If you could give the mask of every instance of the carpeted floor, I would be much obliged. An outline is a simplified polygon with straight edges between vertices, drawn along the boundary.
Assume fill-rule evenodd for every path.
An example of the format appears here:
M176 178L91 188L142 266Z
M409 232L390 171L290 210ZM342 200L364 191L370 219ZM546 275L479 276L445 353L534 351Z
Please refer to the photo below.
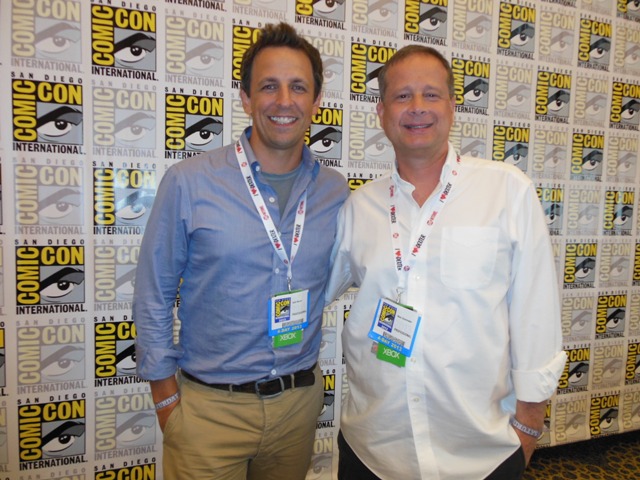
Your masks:
M540 449L535 452L531 462L523 478L525 480L564 480L568 479L577 480L635 480L640 479L640 430L587 441Z

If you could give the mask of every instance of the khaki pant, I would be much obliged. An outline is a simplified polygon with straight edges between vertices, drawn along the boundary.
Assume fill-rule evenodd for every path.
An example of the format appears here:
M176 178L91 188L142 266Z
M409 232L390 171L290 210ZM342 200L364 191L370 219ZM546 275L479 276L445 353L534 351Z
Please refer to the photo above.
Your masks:
M303 480L308 470L314 442L316 422L323 404L323 384L321 371L318 366L315 371L316 379L314 386L288 389L275 398L261 399L255 394L231 392L209 388L181 377L181 400L168 419L164 432L163 453L164 480L282 480Z

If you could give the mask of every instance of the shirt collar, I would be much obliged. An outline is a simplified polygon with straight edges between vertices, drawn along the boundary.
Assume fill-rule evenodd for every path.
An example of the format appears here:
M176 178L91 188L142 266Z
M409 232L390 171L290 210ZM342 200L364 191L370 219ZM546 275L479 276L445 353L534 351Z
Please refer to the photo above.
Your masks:
M442 183L444 178L447 176L454 167L457 157L459 156L451 142L448 142L448 151L446 159L441 172L440 179L440 183ZM391 176L395 183L401 187L407 188L410 187L410 191L413 191L414 187L412 185L401 178L398 172L397 165L397 161L393 161Z

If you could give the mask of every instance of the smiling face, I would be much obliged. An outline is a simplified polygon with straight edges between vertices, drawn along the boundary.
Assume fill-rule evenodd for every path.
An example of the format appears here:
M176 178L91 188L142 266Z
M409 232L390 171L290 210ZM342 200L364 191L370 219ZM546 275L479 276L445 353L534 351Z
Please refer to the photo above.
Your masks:
M442 158L447 153L449 133L454 117L455 102L449 92L447 80L447 71L437 58L421 53L415 53L390 67L386 74L386 88L383 99L377 106L378 113L387 137L393 144L398 162L414 158L428 161Z
M314 83L311 63L304 52L286 47L268 47L258 53L253 64L250 85L250 92L240 91L244 110L253 119L253 128L250 143L258 160L268 163L263 168L281 160L286 164L300 161L305 132L311 123L311 118L318 111L320 96L314 99Z

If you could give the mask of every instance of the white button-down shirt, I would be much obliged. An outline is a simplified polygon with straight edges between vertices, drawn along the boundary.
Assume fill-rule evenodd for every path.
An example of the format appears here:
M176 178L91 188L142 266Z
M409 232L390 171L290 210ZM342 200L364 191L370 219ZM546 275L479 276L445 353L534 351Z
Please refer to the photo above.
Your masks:
M406 275L406 289L399 302L411 306L423 314L413 351L404 368L376 359L368 334L379 298L396 299L400 277L394 259L389 218L389 186L394 183L398 189L396 203L402 251L408 251L430 217L441 188L420 208L410 195L415 187L399 178L395 167L390 177L379 178L355 191L341 209L333 270L327 293L329 302L354 283L359 289L343 331L343 344L350 390L342 410L341 427L345 438L359 458L382 479L483 479L519 447L519 440L509 421L517 400L540 402L552 397L565 362L560 324L559 295L552 251L543 212L531 181L517 167L463 156L448 199L435 222L413 268ZM455 164L456 157L451 144L440 183Z

